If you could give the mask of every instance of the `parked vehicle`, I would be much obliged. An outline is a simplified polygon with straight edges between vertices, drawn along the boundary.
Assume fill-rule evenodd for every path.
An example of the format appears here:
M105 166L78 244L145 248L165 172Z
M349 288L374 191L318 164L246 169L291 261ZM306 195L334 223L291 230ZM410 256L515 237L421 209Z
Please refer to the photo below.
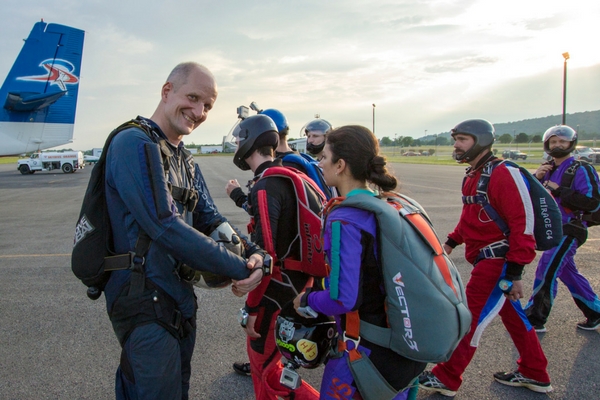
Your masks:
M416 152L412 151L407 151L403 153L402 156L420 156L420 154Z
M83 153L80 151L72 151L70 152L53 152L33 153L30 158L18 160L18 166L17 168L23 175L35 173L37 171L50 171L60 169L65 173L72 173L79 169L83 169L84 163Z
M505 159L510 159L514 160L521 159L526 160L527 158L527 154L519 151L517 150L507 150L503 151L502 156Z
M84 162L87 164L93 164L98 162L99 158L99 156L89 155L84 155Z
M590 147L584 146L576 146L575 150L573 151L573 155L576 160L581 160L589 162L600 162L596 160L599 158L597 156L598 152L594 151L594 149Z

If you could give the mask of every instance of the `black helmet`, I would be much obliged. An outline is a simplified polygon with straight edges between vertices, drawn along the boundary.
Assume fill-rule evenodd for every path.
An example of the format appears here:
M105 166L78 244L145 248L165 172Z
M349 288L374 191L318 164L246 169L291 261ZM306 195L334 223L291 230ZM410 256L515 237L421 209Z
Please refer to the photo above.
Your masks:
M328 121L318 118L309 122L303 127L302 132L303 135L308 136L309 133L320 135L325 135L334 128ZM307 151L312 154L316 154L320 153L323 149L325 144L324 140L320 145L314 145L307 142Z
M237 140L237 150L234 156L234 164L242 170L249 170L250 166L246 163L245 159L249 157L254 150L263 146L272 146L275 150L278 145L278 131L275 122L269 117L265 115L259 114L246 118L240 122L232 134Z
M557 125L546 130L543 136L544 149L547 154L553 157L560 158L564 157L568 155L575 149L578 139L576 131L570 127L566 125ZM567 149L557 148L551 150L549 147L549 139L554 136L556 136L560 138L571 142L569 147Z
M318 314L317 318L306 318L299 315L295 310L293 306L293 302L289 302L283 308L277 318L275 328L275 336L276 344L282 356L296 366L301 366L309 369L316 368L324 362L332 345L332 341L336 334L336 323L328 317L323 314Z
M455 134L464 134L472 136L475 142L473 146L463 154L459 156L458 155L454 156L457 161L466 162L473 160L485 149L491 147L495 139L495 131L493 126L489 121L481 119L470 119L462 122L455 126L451 131L451 135L454 139Z

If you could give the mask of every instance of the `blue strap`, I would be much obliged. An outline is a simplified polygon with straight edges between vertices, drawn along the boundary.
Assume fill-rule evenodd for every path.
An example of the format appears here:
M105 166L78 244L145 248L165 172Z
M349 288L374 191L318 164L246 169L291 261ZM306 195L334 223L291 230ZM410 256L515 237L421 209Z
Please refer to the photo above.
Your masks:
M487 193L490 178L493 171L497 166L503 163L512 166L516 164L505 161L498 162L493 160L485 165L483 169L477 185L477 194L473 196L463 196L462 198L463 204L480 204L488 215L496 224L506 237L509 235L510 231L506 222L502 219L494 208L490 204L488 200Z
M319 187L323 192L328 200L332 197L331 190L326 184L322 175L322 172L319 167L317 162L309 156L303 153L299 154L291 153L283 156L282 161L295 164L301 167L300 169L304 171Z

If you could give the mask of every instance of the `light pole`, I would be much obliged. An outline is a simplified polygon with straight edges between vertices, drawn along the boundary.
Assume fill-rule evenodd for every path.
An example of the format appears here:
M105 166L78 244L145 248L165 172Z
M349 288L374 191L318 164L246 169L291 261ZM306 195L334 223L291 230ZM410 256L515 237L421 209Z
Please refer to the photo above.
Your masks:
M372 131L374 135L375 133L375 108L376 106L373 102L372 107Z
M568 52L566 52L561 55L564 57L563 82L563 102L562 121L562 125L566 125L566 99L567 77L567 61L570 57Z

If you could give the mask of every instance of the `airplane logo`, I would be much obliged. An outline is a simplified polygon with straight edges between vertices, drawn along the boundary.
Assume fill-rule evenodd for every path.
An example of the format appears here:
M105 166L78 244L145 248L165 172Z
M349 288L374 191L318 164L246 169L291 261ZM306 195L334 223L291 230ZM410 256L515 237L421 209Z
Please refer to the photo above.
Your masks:
M20 77L16 78L19 80L28 81L45 81L50 82L51 85L58 85L62 91L66 91L66 85L78 84L78 77L73 74L75 68L73 64L68 61L61 59L48 59L41 62L39 66L47 70L47 74L43 75Z

